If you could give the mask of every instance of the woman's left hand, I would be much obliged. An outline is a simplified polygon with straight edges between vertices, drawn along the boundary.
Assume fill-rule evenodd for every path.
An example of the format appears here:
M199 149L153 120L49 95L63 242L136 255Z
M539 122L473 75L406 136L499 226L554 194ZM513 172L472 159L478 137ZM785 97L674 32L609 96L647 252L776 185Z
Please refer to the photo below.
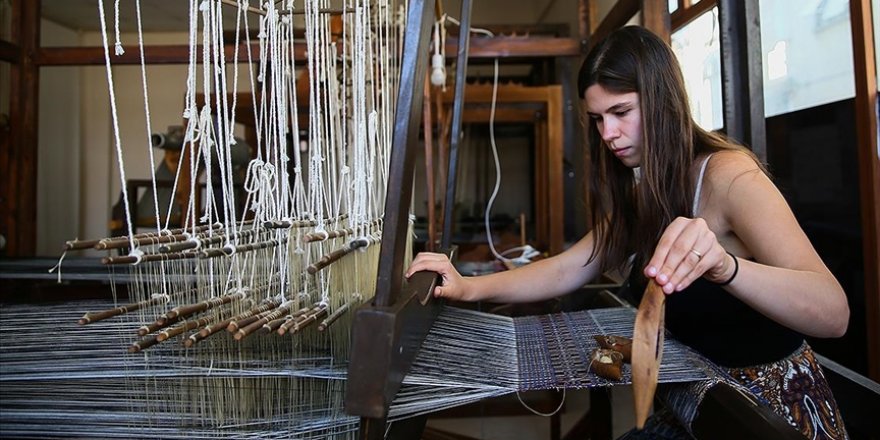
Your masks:
M732 259L718 241L715 234L708 227L703 218L692 218L678 217L665 229L651 258L644 270L645 277L654 279L667 294L683 290L701 276L712 282L724 282L734 266Z

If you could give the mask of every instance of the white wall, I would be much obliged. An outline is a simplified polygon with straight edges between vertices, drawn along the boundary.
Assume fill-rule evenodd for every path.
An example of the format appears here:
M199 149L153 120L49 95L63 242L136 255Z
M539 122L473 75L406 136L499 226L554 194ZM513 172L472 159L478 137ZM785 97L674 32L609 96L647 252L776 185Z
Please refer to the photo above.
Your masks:
M79 231L80 195L78 188L81 170L78 165L81 157L80 120L80 69L72 67L43 68L40 73L39 124L37 163L37 231L36 255L59 255L64 241L76 237ZM78 33L45 20L42 23L42 39L47 45L67 41L76 41L79 37Z
M41 69L40 144L38 179L38 236L37 253L41 255L58 255L64 241L74 238L101 238L108 235L112 207L120 197L121 185L106 69L103 65L82 67L54 67ZM150 165L150 150L143 91L141 66L113 66L112 71L119 124L119 136L126 179L149 179L156 165ZM154 65L146 67L151 132L165 132L168 126L184 124L183 108L186 91L187 65ZM48 21L43 21L44 46L99 46L103 45L100 33L78 33ZM145 34L145 44L185 44L188 36L183 33ZM138 51L136 34L123 34L122 39L126 51ZM239 72L239 92L251 90L246 69ZM162 158L162 151L153 149L155 164Z

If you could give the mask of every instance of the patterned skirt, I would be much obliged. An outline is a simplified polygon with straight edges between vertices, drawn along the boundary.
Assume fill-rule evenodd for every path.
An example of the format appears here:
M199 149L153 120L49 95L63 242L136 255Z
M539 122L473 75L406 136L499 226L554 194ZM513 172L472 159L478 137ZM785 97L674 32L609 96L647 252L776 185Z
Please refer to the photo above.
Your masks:
M804 342L802 346L788 357L776 362L752 367L727 369L730 376L770 406L773 410L810 439L825 439L840 440L848 438L839 410L821 368L808 344Z
M721 368L719 380L724 381L755 396L809 439L844 440L848 438L839 410L822 371L809 345L805 341L800 348L786 358L772 363L742 368ZM669 440L690 439L689 426L696 414L696 406L713 382L671 386L664 392L668 405L650 417L642 431L630 431L620 438L627 440L658 439Z

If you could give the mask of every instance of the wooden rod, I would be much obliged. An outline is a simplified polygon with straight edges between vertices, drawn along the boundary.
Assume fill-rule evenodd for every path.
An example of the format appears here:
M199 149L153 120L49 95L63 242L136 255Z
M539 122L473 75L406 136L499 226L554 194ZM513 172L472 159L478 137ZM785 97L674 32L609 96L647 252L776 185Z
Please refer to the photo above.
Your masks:
M102 258L102 264L108 265L127 264L138 264L144 262L169 261L185 259L194 259L199 257L200 253L190 252L181 252L182 253L146 254L141 256L140 260L134 256L128 256L106 257Z
M227 331L234 334L241 328L246 326L269 313L276 308L281 305L281 301L273 300L234 317L230 319L226 327Z
M433 253L436 241L435 183L433 157L433 118L431 109L432 105L432 93L433 89L430 79L430 74L426 73L423 102L423 130L425 157L426 189L428 225L428 239L425 250Z
M278 246L282 246L286 244L288 238L282 238L235 246L233 247L225 246L222 248L214 248L202 250L199 254L199 257L203 259L216 258L233 255L240 252L246 252Z
M140 340L132 344L128 349L128 353L135 353L139 352L156 344L159 342L156 335L151 335Z
M357 300L353 299L352 300L337 308L326 318L318 325L318 330L323 332L324 331L350 309L351 307Z
M175 243L164 244L158 248L159 252L165 253L172 252L179 252L209 245L217 244L232 239L237 239L248 238L259 233L265 231L260 229L247 229L249 230L240 231L234 234L219 234L208 236L201 234L197 237L196 241L189 240Z
M310 311L312 309L308 307L299 310L293 313L272 321L264 325L261 329L261 333L270 333L278 331L279 327L284 324L288 322L292 321Z
M178 335L184 332L208 325L212 319L211 317L205 317L192 321L192 320L165 330L161 332L157 335L157 341L162 342L170 338Z
M265 324L273 320L281 317L288 313L290 309L290 303L288 303L279 307L273 311L251 323L245 327L241 328L234 334L234 338L238 341L240 341L259 329Z
M307 267L308 272L313 275L319 271L334 263L343 257L360 248L365 247L371 244L369 239L364 238L360 238L351 241L343 247L323 256L319 261Z
M149 232L136 234L131 237L136 239L168 235L181 234L186 231L198 233L206 231L209 229L220 229L223 225L219 223L215 223L210 225L202 225L191 229L177 228L171 230L158 232ZM85 240L80 240L76 239L65 242L65 250L78 250L90 248L94 248L99 242L122 241L129 243L129 236L117 236L108 238Z
M303 241L307 243L327 240L328 239L341 237L354 234L355 232L354 228L343 228L334 230L319 232L314 232L308 233L303 236ZM381 219L377 219L365 225L369 227L381 225Z
M163 316L158 319L160 320L167 320L181 318L185 318L193 314L201 312L242 299L247 295L243 292L236 292L238 293L229 294L214 298L209 299L198 303L180 306L174 308L168 312Z
M88 312L77 322L81 325L85 325L120 315L138 310L144 307L148 307L165 301L165 298L161 296L157 296L146 300L135 303L128 304L111 309L99 312Z
M158 320L152 323L144 325L137 330L138 336L145 336L151 333L166 327L174 324L178 322L178 317L170 320L164 320L160 322Z
M282 336L288 333L294 334L300 331L316 321L327 313L327 308L326 304L318 304L296 319L284 323L278 328L277 333Z

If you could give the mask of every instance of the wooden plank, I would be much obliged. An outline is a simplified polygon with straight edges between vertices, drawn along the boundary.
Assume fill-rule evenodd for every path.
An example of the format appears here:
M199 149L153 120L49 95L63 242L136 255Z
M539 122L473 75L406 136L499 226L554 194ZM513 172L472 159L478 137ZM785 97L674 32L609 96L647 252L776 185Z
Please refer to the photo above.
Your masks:
M589 205L580 203L584 200L585 186L581 184L582 176L584 152L583 144L581 137L582 126L579 113L579 100L577 86L577 75L581 61L580 57L561 57L556 60L556 78L562 89L563 164L563 188L564 200L577 200L579 203L570 203L565 205L563 233L565 240L574 242L584 235L592 227L585 222L578 215L580 207Z
M0 162L5 165L3 180L2 223L0 231L7 239L6 256L34 256L36 244L36 197L37 175L37 134L39 91L39 71L33 56L40 44L40 1L17 0L13 5L13 35L21 49L20 63L12 65L10 105L11 128L9 148Z
M534 210L534 227L536 242L536 247L546 249L548 248L550 243L549 234L549 220L550 212L549 207L548 186L547 129L547 122L543 120L536 122L534 128L534 137L533 141L534 149L534 180L533 184Z
M527 36L499 36L472 39L469 52L470 58L550 58L560 56L575 56L580 54L580 43L577 39L562 37ZM104 47L48 47L39 49L36 63L41 66L104 65ZM146 45L144 49L145 64L162 65L189 64L190 49L188 45ZM114 65L140 65L140 51L128 51L120 56L113 56L110 61ZM227 45L225 51L227 59L231 60L237 50L242 64L247 60L247 47L243 45L237 46ZM305 43L294 43L294 56L298 66L307 62ZM446 44L447 58L453 58L457 52L457 38L449 37ZM260 56L256 43L252 43L251 56L252 61L260 61ZM202 55L202 46L196 46L199 59Z
M717 0L702 0L695 4L685 7L681 4L676 11L671 14L671 28L673 31L677 30L691 22L693 20L717 5Z
M440 301L430 301L437 275L429 272L412 276L410 282L415 285L417 280L428 280L427 289L409 290L410 284L404 284L403 276L415 155L418 144L420 119L427 62L426 52L433 22L434 0L412 0L409 5L405 34L388 180L389 197L385 200L384 231L380 251L375 296L370 303L358 309L353 322L351 354L346 384L345 409L347 413L361 417L359 439L381 439L385 437L386 419L391 401L398 391L425 336L441 306ZM466 23L471 2L464 0L462 9L468 8L461 20ZM395 197L389 195L396 191Z
M424 141L425 172L427 209L428 239L424 249L429 252L434 252L437 241L435 187L436 182L434 174L435 167L433 163L434 155L432 104L432 93L433 87L430 81L430 74L426 74L423 95L423 118L422 129ZM436 13L440 13L439 4L436 7Z
M760 160L767 161L762 62L758 0L718 0L719 12L721 47L722 90L725 128L727 135L751 148Z
M372 419L382 419L386 417L391 403L398 391L424 338L442 307L442 302L432 300L423 306L419 298L434 291L436 273L430 272L419 272L411 277L402 287L397 303L391 306L365 304L356 310L352 326L352 347L346 384L345 411L349 414Z
M104 47L52 47L40 48L38 54L36 62L41 66L105 65ZM188 64L190 59L190 49L188 45L145 45L144 50L145 64L157 65L162 64L170 65L181 64ZM111 56L111 65L140 65L140 50L130 50L119 56ZM231 61L237 49L240 63L248 63L248 53L246 45L226 45L225 50L226 59ZM304 64L306 60L306 48L304 43L294 43L294 56L298 65ZM251 61L260 61L260 51L257 43L251 43ZM203 56L202 45L197 45L195 50L199 61Z
M569 25L561 23L545 23L523 24L489 24L483 23L479 27L486 30L499 37L504 36L521 36L569 37L570 32ZM451 36L459 32L460 27L456 25L447 25L447 32ZM484 33L478 37L484 38Z
M564 37L530 36L503 36L470 38L469 59L490 58L550 58L562 56L576 56L581 54L579 39ZM457 52L458 38L451 37L447 39L445 49L447 58L453 58Z
M563 161L563 126L562 103L562 87L558 85L544 87L547 91L547 122L546 126L547 132L546 142L547 150L547 162L548 201L549 206L548 217L549 251L551 255L560 254L564 249L564 218Z
M596 2L587 0L578 0L579 34L581 49L583 53L587 52L589 48L590 38L597 26L596 19Z
M598 25L595 30L590 36L590 48L615 30L623 26L639 12L641 5L639 0L618 0L602 21Z
M463 0L461 8L461 17L458 41L462 43L455 46L456 68L453 87L450 88L453 97L451 121L451 135L448 153L447 171L444 191L443 204L444 208L441 237L441 249L448 249L452 244L452 239L454 228L454 215L455 197L457 186L458 153L461 139L463 110L465 101L464 95L466 87L467 67L469 59L470 45L470 38L471 0Z
M880 265L880 205L880 148L877 141L878 130L877 123L878 93L875 62L874 34L871 18L871 0L852 0L850 4L851 23L854 57L854 67L856 95L855 100L855 111L859 168L860 201L863 244L865 303L867 342L868 376L880 383L880 273L877 269Z
M668 9L668 1L642 0L641 11L641 18L642 26L646 28L662 38L666 43L671 43L671 24L670 15Z

